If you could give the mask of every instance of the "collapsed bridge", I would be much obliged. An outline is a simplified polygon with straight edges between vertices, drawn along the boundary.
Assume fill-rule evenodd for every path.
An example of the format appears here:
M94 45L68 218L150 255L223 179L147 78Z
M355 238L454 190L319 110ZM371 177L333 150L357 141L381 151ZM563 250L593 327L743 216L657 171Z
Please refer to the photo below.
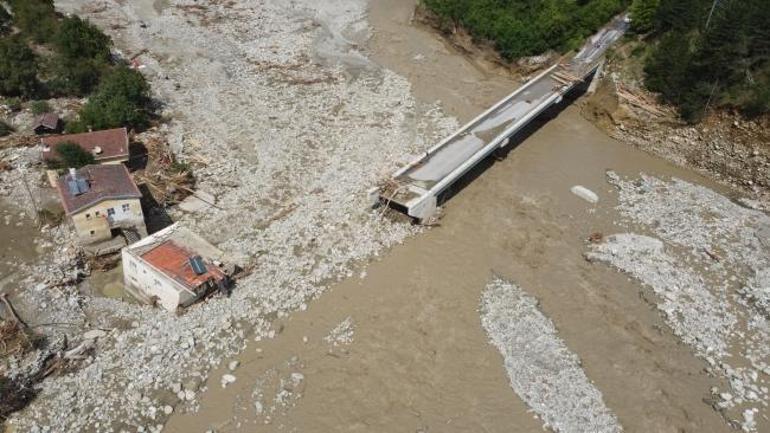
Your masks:
M492 107L414 160L394 173L385 186L372 190L372 198L378 202L399 210L421 221L431 217L435 213L439 195L495 150L508 144L508 139L522 129L531 121L548 108L560 102L564 95L594 74L601 64L605 51L624 34L628 27L629 19L625 16L619 16L593 36L572 58L548 68Z

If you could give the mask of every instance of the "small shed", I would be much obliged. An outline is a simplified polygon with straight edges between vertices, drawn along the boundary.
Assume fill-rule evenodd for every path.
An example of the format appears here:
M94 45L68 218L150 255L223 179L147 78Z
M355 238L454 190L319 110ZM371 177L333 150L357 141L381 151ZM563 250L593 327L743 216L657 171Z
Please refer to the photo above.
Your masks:
M57 114L53 113L44 113L37 116L34 121L33 126L33 130L37 135L46 134L55 134L61 132L61 120Z
M122 252L122 264L126 291L142 302L156 304L169 311L175 311L180 307L187 307L213 291L225 291L229 288L235 268L225 256L223 252L196 234L177 223L124 248Z

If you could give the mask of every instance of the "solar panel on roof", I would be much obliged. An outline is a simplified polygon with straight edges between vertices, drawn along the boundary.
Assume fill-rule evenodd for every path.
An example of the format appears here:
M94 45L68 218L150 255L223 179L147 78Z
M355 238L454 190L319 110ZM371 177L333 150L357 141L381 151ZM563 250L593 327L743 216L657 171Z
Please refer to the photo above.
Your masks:
M73 195L79 195L79 193L78 186L76 181L72 179L68 179L66 183L70 194Z
M206 273L207 269L204 263L202 258L199 256L193 256L189 258L189 262L194 272L198 275L202 275Z
M86 192L90 189L90 187L86 179L82 178L77 178L76 180L77 184L77 188L80 194L82 194Z

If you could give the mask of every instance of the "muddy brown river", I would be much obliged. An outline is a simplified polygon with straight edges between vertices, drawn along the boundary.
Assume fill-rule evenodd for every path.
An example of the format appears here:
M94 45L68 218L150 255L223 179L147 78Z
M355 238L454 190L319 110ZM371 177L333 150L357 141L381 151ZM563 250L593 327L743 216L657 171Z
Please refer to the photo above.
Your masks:
M446 203L440 224L388 252L386 256L370 264L360 276L345 280L311 303L308 310L278 321L276 339L249 343L233 373L224 365L212 374L197 413L175 413L164 432L332 432L542 432L543 427L509 386L501 355L489 344L480 323L478 308L481 292L494 274L515 282L540 301L541 310L552 320L569 348L580 356L586 374L603 394L605 402L628 432L725 432L730 430L718 414L703 402L716 380L703 373L704 366L670 332L657 313L640 295L642 287L607 267L589 264L582 256L590 233L614 233L616 194L604 179L607 168L632 177L642 172L664 177L673 176L718 189L712 182L608 138L580 115L579 100L521 138L505 157L474 172L471 181ZM492 70L458 53L432 32L410 23L414 0L381 0L372 2L369 20L375 31L368 53L374 61L407 77L421 102L432 103L439 99L446 110L464 122L513 90L519 84L500 71ZM333 343L324 337L349 317L353 341ZM601 200L592 206L569 192L577 183L591 189ZM237 379L226 387L220 386L219 378L229 372Z

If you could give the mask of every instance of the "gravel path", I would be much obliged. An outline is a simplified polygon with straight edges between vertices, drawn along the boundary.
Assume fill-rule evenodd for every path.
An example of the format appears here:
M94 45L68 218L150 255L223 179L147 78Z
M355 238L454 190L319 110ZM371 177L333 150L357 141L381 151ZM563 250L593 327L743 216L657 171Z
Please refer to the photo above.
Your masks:
M537 300L512 283L496 278L486 287L481 300L481 322L492 343L502 354L512 388L543 421L545 427L561 433L580 433L584 432L607 433L621 432L622 428L615 416L605 405L601 393L588 379L580 365L580 360L565 344L559 336L552 321L539 310Z

